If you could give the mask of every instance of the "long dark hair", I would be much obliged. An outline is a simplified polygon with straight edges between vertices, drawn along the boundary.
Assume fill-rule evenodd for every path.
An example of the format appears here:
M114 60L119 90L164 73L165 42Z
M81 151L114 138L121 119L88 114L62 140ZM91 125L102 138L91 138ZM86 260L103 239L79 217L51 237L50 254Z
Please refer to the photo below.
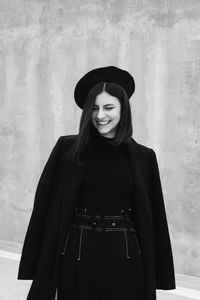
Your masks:
M112 96L116 97L120 101L121 107L121 113L120 120L117 126L116 131L115 137L112 141L108 141L114 146L118 146L122 143L130 143L133 131L132 124L131 111L130 106L129 99L126 92L123 87L118 84L109 82L102 82L93 86L90 90L84 104L79 127L79 132L69 152L69 157L77 163L82 165L80 158L80 156L84 151L91 141L92 134L96 131L96 129L93 124L91 118L92 113L94 104L96 99L96 96L104 91Z

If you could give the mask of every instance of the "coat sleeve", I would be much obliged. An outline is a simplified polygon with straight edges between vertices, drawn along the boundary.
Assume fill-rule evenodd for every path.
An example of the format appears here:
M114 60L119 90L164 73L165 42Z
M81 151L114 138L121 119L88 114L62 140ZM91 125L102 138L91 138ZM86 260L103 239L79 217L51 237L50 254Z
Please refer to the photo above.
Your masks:
M51 188L55 173L57 163L58 159L62 136L58 140L53 149L45 165L39 180L36 190L34 200L33 208L31 216L25 237L22 252L21 258L19 266L18 275L17 279L33 279L36 270L44 235L45 220L47 215L50 204Z
M175 282L174 267L172 251L167 220L163 195L160 177L158 164L155 152L151 148L151 166L150 170L151 178L151 206L153 221L154 242L155 258L156 285L156 289L170 290L171 289L176 289Z

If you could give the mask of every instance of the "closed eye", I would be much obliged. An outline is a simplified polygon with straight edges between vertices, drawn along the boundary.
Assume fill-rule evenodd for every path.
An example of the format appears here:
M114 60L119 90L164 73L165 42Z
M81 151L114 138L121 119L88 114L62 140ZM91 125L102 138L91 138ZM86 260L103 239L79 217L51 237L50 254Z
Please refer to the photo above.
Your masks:
M109 110L110 110L114 108L115 107L107 107L104 109ZM91 108L94 110L99 109L96 107Z

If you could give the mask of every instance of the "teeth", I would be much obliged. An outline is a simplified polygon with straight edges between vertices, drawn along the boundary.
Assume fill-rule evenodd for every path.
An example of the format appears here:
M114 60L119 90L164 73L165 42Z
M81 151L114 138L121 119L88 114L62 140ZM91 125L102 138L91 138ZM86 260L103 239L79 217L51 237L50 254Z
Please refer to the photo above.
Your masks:
M104 125L110 122L109 121L105 122L96 122L101 125Z

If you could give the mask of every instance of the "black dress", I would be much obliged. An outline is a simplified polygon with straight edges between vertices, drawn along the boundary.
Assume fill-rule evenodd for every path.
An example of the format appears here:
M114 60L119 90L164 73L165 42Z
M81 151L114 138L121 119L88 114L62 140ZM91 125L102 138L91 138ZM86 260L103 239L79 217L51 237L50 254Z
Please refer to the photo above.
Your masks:
M142 254L134 236L132 232L128 232L126 241L123 232L107 232L99 234L85 229L82 233L82 238L81 253L79 253L80 245L80 228L71 228L65 253L62 257L58 283L58 300L134 300L143 300L143 269ZM127 153L127 145L123 144L116 147L109 144L110 139L95 134L92 140L92 154L88 161L80 188L76 206L79 207L89 209L95 212L102 212L108 215L110 210L126 209L130 207L130 203L135 200L132 197L133 181ZM130 258L127 258L127 251L125 242L128 242L128 250ZM80 256L79 260L76 259Z

